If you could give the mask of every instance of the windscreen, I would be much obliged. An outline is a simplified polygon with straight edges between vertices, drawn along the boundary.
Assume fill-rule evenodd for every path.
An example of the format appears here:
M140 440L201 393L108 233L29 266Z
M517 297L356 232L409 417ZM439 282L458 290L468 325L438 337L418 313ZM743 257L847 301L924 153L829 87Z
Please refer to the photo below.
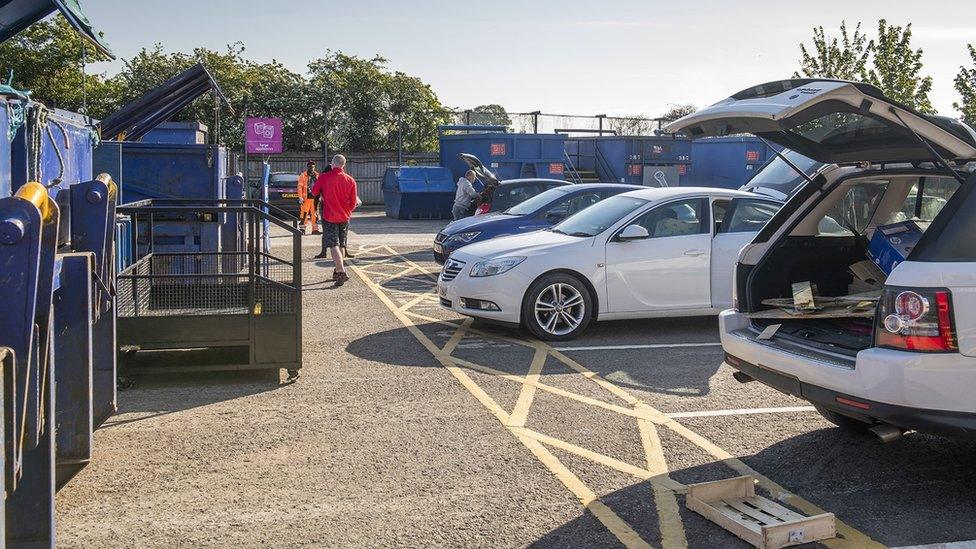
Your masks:
M561 188L554 188L539 194L509 208L502 213L519 216L532 214L541 208L556 200L565 194L569 191Z
M603 232L648 202L647 200L633 197L618 195L599 202L570 217L553 227L553 231L578 236L593 236Z
M785 161L778 156L774 156L772 160L763 167L741 190L753 191L759 188L770 189L781 193L788 198L806 179ZM809 158L799 153L787 149L782 152L785 157L808 176L813 176L824 164Z

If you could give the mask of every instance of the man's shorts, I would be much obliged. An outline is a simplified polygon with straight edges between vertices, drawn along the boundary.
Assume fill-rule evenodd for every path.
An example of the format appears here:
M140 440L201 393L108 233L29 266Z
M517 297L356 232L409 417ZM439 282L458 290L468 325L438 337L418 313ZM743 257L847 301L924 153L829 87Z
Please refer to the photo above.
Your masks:
M324 222L323 238L323 248L329 248L339 246L344 239L343 236L347 228L348 223L336 223Z

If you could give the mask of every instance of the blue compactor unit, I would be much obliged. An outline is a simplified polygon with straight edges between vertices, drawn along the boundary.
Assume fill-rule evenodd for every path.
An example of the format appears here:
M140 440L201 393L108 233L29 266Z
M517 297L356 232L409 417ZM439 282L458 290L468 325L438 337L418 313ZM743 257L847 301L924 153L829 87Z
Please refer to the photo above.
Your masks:
M5 304L0 320L0 357L4 386L2 401L3 441L3 520L0 524L0 545L55 547L54 494L88 463L92 455L92 432L116 410L116 330L114 244L117 189L109 174L93 175L91 150L99 138L93 120L78 114L50 108L7 86L1 92L0 141L0 303ZM23 0L0 4L0 42L57 10L95 47L111 55L75 1Z

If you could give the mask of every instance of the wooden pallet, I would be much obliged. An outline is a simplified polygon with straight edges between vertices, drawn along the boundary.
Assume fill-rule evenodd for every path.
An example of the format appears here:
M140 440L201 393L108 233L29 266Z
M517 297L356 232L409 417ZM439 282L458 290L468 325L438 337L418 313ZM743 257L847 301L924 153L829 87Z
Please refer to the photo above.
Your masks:
M751 475L718 481L689 485L686 500L686 506L756 547L763 549L773 549L817 541L836 537L835 515L829 513L808 517L790 510L777 503L755 494L755 480Z

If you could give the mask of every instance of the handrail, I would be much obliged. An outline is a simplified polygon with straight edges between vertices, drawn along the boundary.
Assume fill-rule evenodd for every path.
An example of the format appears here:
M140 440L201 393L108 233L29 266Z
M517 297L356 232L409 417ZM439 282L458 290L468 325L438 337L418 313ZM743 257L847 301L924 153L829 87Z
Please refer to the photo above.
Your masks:
M260 207L267 207L269 211L280 217L285 217L295 227L298 221L298 218L277 206L259 199L228 199L194 198L190 199L184 198L150 198L128 203L118 206L118 208L138 207L149 206L157 204L199 204L209 206L217 206L223 204L256 204Z
M597 143L595 143L594 146L595 156L598 172L600 168L610 175L609 181L616 183L618 179L612 167L605 158Z
M125 214L172 213L198 213L200 209L186 206L145 205L136 203L132 203L136 205L127 205L118 207L117 212ZM285 223L274 216L258 207L246 206L223 206L219 208L222 213L257 213L259 217L289 231L294 235L302 234L300 230Z
M564 156L566 163L569 168L570 175L573 176L573 180L578 184L582 184L582 178L580 174L574 165L568 153L564 150Z

